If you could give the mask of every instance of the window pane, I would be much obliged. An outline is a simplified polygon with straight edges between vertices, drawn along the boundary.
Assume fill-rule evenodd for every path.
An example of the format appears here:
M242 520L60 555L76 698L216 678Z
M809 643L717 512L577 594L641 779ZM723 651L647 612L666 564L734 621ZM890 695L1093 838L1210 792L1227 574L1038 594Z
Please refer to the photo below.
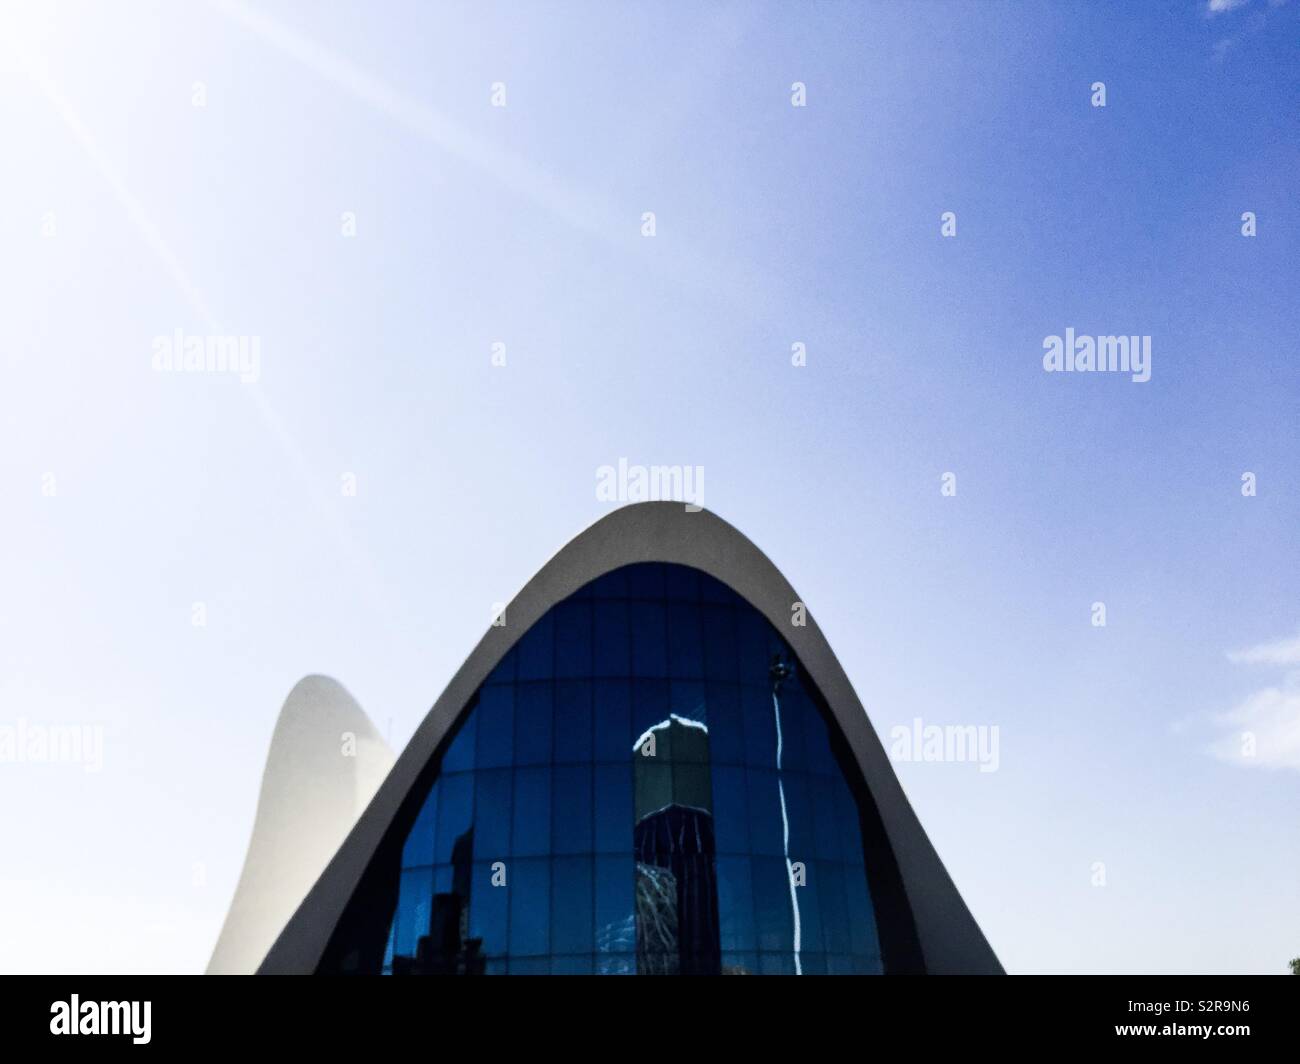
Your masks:
M794 887L794 898L797 903L800 929L800 946L803 953L821 953L835 944L824 943L824 939L818 887L816 862L808 861L803 863L805 885ZM832 938L838 938L839 928L830 928ZM839 948L849 949L847 934Z
M749 765L776 768L777 743L774 708L770 686L757 687L741 687L740 694L744 722L745 740L745 760Z
M551 852L557 854L588 854L592 852L592 772L590 764L577 765L558 765L553 770L553 812Z
M351 952L391 973L794 972L796 920L799 931L798 963L804 973L882 971L856 793L834 754L824 705L778 631L727 587L685 568L650 563L609 574L558 606L522 637L475 696L401 845L383 850L400 854L398 899L381 941ZM793 665L779 689L780 757L770 667L777 655ZM806 885L791 888L786 852L805 869ZM633 742L652 734L656 756L646 758ZM494 862L500 861L506 882L494 886Z
M627 575L628 569L624 567L602 575L587 586L591 597L599 599L622 599L627 597Z
M842 834L837 818L838 809L834 792L834 781L825 776L810 776L809 788L812 792L815 818L814 827L816 853L819 858L838 861L843 858Z
M768 687L770 683L769 674L771 658L768 652L768 634L770 627L765 619L751 609L747 608L736 612L736 636L738 655L738 665L741 682Z
M479 860L493 861L505 859L510 853L510 840L513 773L510 769L483 770L476 774L475 818L475 857Z
M698 599L699 590L698 585L699 571L688 567L672 565L665 567L665 594L667 598L695 603Z
M784 797L789 833L788 855L792 860L811 861L817 856L815 838L815 817L811 789L816 778L800 772L782 772L779 776Z
M555 676L560 677L588 678L591 674L592 660L592 613L590 601L570 600L557 606L555 610Z
M476 761L478 768L511 768L514 762L514 685L487 687L480 694L480 704L476 713L479 718Z
M598 761L624 763L629 759L633 738L631 730L630 686L627 680L595 680L594 685L593 725L595 744L595 756Z
M632 634L632 675L648 677L662 678L667 676L667 656L664 605L660 602L630 601L628 605L629 622Z
M631 764L624 762L623 764L597 765L595 769L594 823L595 835L594 842L595 850L600 853L627 854L631 852L633 837L633 797Z
M408 966L415 957L419 939L428 933L431 905L433 893L433 873L431 868L419 868L403 872L400 879L399 898L394 923L394 971L403 964L402 957Z
M554 735L554 760L559 763L589 762L592 758L593 738L591 682L586 680L557 681L555 686Z
M618 857L596 857L595 862L595 949L601 953L634 954L636 946L633 896L634 880L634 864L630 856Z
M482 952L489 957L501 957L507 953L508 904L509 896L508 863L506 885L494 885L493 880L495 874L491 862L474 864L470 911L470 936L482 940Z
M732 684L709 683L706 688L708 703L710 739L710 759L714 765L741 765L745 763L744 731L740 700L740 688Z
M550 973L554 975L590 975L594 973L594 958L590 953L580 955L557 955L552 958Z
M668 683L664 680L641 679L634 682L632 687L633 727L633 737L639 737L656 725L666 722L669 718Z
M552 685L547 682L520 683L516 688L515 743L515 764L521 765L550 763L552 757Z
M670 602L667 606L667 635L669 659L673 676L691 679L702 679L704 675L704 662L699 613L698 607L693 603Z
M784 851L784 828L781 809L781 800L777 784L777 774L773 771L762 769L750 769L747 773L747 793L749 809L750 839L751 852L757 854L782 855Z
M509 867L509 899L510 907L509 940L511 957L527 957L549 953L550 893L550 861L543 859L514 860ZM515 971L512 959L511 971Z
M467 837L472 825L474 777L468 772L441 776L437 818L438 826L434 851L436 863L450 863L457 840Z
M551 771L549 767L519 769L515 771L512 840L512 853L515 857L548 855L551 848Z
M630 635L628 627L626 602L620 601L604 601L598 600L593 603L593 674L598 677L627 677L630 673Z
M718 853L745 854L750 853L748 799L746 775L744 768L714 765L712 777L712 794L716 844Z
M462 723L443 758L442 771L446 773L472 770L474 766L475 738L478 715L472 712L468 719Z
M752 879L758 943L760 950L791 954L793 949L793 920L789 881L784 858L756 857L752 859Z
M438 796L440 791L440 781L435 781L404 844L401 865L405 867L432 865L434 858L434 842L436 833Z
M845 864L843 880L848 928L849 932L848 949L854 954L866 956L879 956L880 950L873 908L870 900L867 882L862 865L850 862Z
M734 612L729 606L705 605L701 607L701 625L705 675L709 680L732 682L739 680L737 651L734 628Z
M627 581L627 594L628 598L663 599L665 583L664 574L665 566L651 563L631 564L624 569Z
M525 633L517 646L517 659L518 679L522 681L542 679L550 679L553 675L554 641L554 619L552 614L547 614Z
M810 885L815 881L824 929L823 937L827 953L847 954L853 950L846 902L844 866L838 862L820 861L811 864Z
M593 863L590 857L556 858L553 864L553 874L551 908L551 951L558 954L589 953L593 950Z
M718 880L718 900L720 919L720 941L722 950L735 952L752 950L756 947L754 917L754 907L750 861L748 857L733 857L721 856L717 858Z

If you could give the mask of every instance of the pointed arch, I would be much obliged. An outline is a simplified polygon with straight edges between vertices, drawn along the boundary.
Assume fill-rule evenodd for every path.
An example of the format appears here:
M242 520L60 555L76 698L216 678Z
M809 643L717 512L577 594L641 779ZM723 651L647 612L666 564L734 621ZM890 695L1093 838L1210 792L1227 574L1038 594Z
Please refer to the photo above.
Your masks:
M852 781L862 814L863 842L886 972L1001 973L1002 969L916 817L861 704L811 612L800 627L790 625L792 604L803 601L771 561L741 533L709 511L689 512L679 503L634 504L611 512L564 546L507 605L507 626L490 628L433 706L366 809L268 953L259 971L266 973L303 973L321 970L335 931L351 905L364 911L366 898L356 898L367 869L413 820L457 726L474 708L481 687L514 646L552 609L600 577L626 566L659 562L699 570L726 586L766 619L796 655L837 735L839 754L856 768Z

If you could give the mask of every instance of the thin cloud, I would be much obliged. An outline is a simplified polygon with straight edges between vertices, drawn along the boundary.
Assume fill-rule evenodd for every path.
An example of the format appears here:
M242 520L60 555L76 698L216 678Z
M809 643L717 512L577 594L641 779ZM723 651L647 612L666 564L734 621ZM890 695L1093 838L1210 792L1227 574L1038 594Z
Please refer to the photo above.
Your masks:
M1300 666L1300 633L1295 636L1257 645L1239 651L1229 652L1227 656L1229 661L1235 664L1287 666Z
M1249 1L1247 0L1209 0L1206 10L1209 15L1219 14L1228 12L1243 6Z
M1210 745L1210 753L1220 760L1240 766L1300 770L1300 673L1288 675L1282 687L1270 687L1254 692L1230 711L1216 718L1216 723L1232 729Z
M1300 634L1226 653L1228 660L1238 665L1282 667L1287 670L1280 684L1261 688L1251 693L1230 710L1214 718L1214 723L1225 730L1209 747L1208 752L1219 760L1240 766L1300 770L1300 669Z

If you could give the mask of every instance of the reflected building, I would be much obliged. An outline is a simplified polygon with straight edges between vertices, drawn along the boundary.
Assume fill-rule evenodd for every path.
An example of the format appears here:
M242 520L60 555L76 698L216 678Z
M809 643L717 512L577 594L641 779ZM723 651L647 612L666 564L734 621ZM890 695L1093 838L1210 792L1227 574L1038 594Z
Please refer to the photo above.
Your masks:
M766 558L719 518L662 502L617 510L569 545L520 593L438 701L362 817L268 953L262 971L374 974L811 974L1002 970L912 813L860 705L814 622L791 624L794 592Z
M709 735L706 723L674 714L644 732L633 746L635 913L637 971L641 974L720 974L720 956L716 854L709 765Z

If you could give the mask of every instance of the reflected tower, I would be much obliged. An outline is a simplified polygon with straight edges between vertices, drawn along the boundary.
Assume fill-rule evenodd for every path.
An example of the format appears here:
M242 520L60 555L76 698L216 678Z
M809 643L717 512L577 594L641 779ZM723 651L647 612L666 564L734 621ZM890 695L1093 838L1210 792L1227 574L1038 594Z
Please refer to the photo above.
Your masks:
M633 747L635 824L633 838L636 871L635 910L637 972L641 974L720 974L720 952L715 838L711 795L708 728L704 722L674 715L643 732Z

